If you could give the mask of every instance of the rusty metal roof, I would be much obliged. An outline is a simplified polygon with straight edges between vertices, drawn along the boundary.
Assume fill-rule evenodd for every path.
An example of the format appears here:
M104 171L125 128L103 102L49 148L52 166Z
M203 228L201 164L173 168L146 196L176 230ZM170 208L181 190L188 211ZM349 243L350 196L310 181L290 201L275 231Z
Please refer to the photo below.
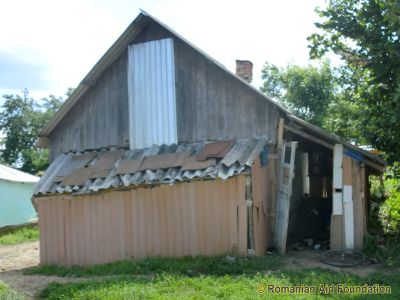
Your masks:
M238 174L248 172L254 161L268 142L267 138L252 138L233 141L201 142L188 144L152 146L148 148L131 150L111 148L79 152L70 152L59 155L50 166L40 180L34 192L34 196L67 193L76 195L90 193L112 188L123 188L147 185L170 184L198 179L226 179Z

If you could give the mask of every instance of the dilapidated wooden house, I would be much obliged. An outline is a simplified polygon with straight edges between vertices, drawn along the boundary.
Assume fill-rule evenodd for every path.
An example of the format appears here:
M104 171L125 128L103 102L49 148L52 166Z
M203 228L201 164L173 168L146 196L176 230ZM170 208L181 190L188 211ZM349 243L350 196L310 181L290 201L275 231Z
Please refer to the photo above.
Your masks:
M34 198L39 214L41 263L71 265L99 264L121 259L152 256L216 255L232 251L244 255L250 254L261 255L273 244L283 253L287 244L303 238L329 239L332 247L360 248L362 244L368 213L368 174L382 172L385 163L379 158L293 116L271 99L231 72L149 14L142 12L102 57L40 134L39 146L50 148L51 164L37 186ZM239 61L238 69L246 79L251 78L251 62Z

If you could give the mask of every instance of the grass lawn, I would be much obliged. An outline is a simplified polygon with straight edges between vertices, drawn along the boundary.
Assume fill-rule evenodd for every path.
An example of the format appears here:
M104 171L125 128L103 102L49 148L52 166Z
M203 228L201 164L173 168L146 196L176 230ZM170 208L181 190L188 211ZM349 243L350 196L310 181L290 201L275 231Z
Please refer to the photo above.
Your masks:
M100 281L96 280L79 283L60 284L52 283L42 292L41 297L45 299L173 299L327 299L400 299L400 279L393 276L376 275L366 278L362 278L352 275L319 270L308 270L295 272L287 271L276 272L266 275L261 274L227 275L220 276L212 275L204 275L190 276L162 273L149 278L141 277L126 276L110 280ZM354 295L333 293L324 295L316 293L310 294L276 294L266 291L261 295L257 290L258 285L293 286L300 285L315 286L317 290L320 284L326 284L330 285L343 284L347 286L362 285L366 284L371 285L375 284L392 285L391 295Z
M35 226L23 227L9 231L3 234L0 234L0 245L12 245L25 242L38 240L39 238L39 230L37 225Z
M115 276L102 279L97 277L84 282L62 284L52 283L42 292L41 297L45 299L328 299L400 299L400 275L390 275L376 274L363 278L346 273L340 273L316 269L312 270L292 271L282 269L282 258L278 256L271 256L229 259L221 257L202 257L175 259L147 259L136 261L126 261L103 265L87 267L65 267L45 266L32 268L25 271L26 274L34 274L83 277L110 275ZM391 286L391 294L387 295L338 294L337 289L338 284L349 286L372 285L376 284ZM302 285L315 287L317 292L312 294L275 294L268 290L268 285L283 286L298 286ZM335 287L335 291L331 294L317 294L321 284ZM267 288L262 294L258 293L257 288Z
M11 289L11 288L2 282L0 280L0 299L3 300L22 300L26 298L23 295L19 294Z

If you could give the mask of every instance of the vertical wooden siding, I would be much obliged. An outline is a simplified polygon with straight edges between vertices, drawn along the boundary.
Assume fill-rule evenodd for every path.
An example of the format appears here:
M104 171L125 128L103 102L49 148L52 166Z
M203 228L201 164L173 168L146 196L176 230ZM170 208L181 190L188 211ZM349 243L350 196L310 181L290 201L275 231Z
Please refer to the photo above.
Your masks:
M361 249L363 245L363 241L366 228L366 223L367 217L365 207L364 186L362 182L363 181L362 170L360 163L356 160L352 160L352 176L353 188L352 193L353 198L354 228L354 245L356 249Z
M254 136L267 135L271 140L275 140L275 132L280 116L280 111L277 106L255 91L249 88L247 84L230 75L223 69L216 65L181 41L175 39L175 55L177 122L178 142L192 142L204 140L219 140L224 139L247 138Z
M40 256L41 264L82 265L99 264L129 258L140 258L148 256L161 256L176 257L192 255L217 255L236 249L244 255L247 250L247 226L247 218L239 218L239 208L245 205L245 176L241 175L225 180L201 181L122 191L110 191L98 194L73 197L65 196L39 198Z
M60 153L67 152L71 150L78 150L93 149L111 145L118 146L125 146L129 145L129 129L127 75L127 51L124 52L98 79L96 83L87 83L92 86L73 107L52 132L49 137L50 141L51 159L54 160Z
M271 228L274 225L271 221L271 216L270 212L276 207L271 208L274 197L271 180L272 180L271 172L275 172L274 164L276 160L270 160L266 166L261 166L260 160L257 160L252 167L252 180L253 202L253 219L254 229L255 251L255 255L263 255L272 241L272 232Z
M365 170L361 167L361 163L347 156L344 156L343 161L343 185L350 185L352 188L352 195L351 193L353 209L352 211L353 215L354 249L361 249L363 245L363 241L366 230L366 222L368 216L366 206L367 205L365 196L366 192L366 187L363 182L365 179ZM344 239L345 231L346 214L341 215L336 215L331 217L331 232L330 241L331 248L341 248L345 247Z

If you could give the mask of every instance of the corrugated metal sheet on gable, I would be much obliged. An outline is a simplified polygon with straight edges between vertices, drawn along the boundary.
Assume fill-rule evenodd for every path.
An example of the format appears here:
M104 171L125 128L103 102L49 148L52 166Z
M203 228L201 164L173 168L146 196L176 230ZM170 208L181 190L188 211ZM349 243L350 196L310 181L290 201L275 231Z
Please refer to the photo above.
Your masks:
M60 155L51 165L39 182L34 193L36 196L41 195L63 193L84 194L106 189L115 188L133 187L143 185L172 184L178 182L189 181L193 179L225 179L244 172L249 172L254 161L263 150L268 141L266 138L254 138L252 139L240 139L231 144L228 152L223 146L225 154L222 158L220 152L213 154L208 152L206 160L198 161L197 156L205 149L214 149L220 147L217 142L164 145L132 150L110 149L79 153L68 153ZM65 165L69 165L73 161L83 161L87 164L72 171L67 176L59 177L59 173L65 174ZM109 158L106 165L112 169L104 169L105 162L104 157ZM92 160L86 161L89 156Z
M151 145L172 144L177 142L176 100L175 93L175 76L173 38L159 40L129 45L128 82L129 112L131 122L130 127L130 133L131 149L148 147Z

